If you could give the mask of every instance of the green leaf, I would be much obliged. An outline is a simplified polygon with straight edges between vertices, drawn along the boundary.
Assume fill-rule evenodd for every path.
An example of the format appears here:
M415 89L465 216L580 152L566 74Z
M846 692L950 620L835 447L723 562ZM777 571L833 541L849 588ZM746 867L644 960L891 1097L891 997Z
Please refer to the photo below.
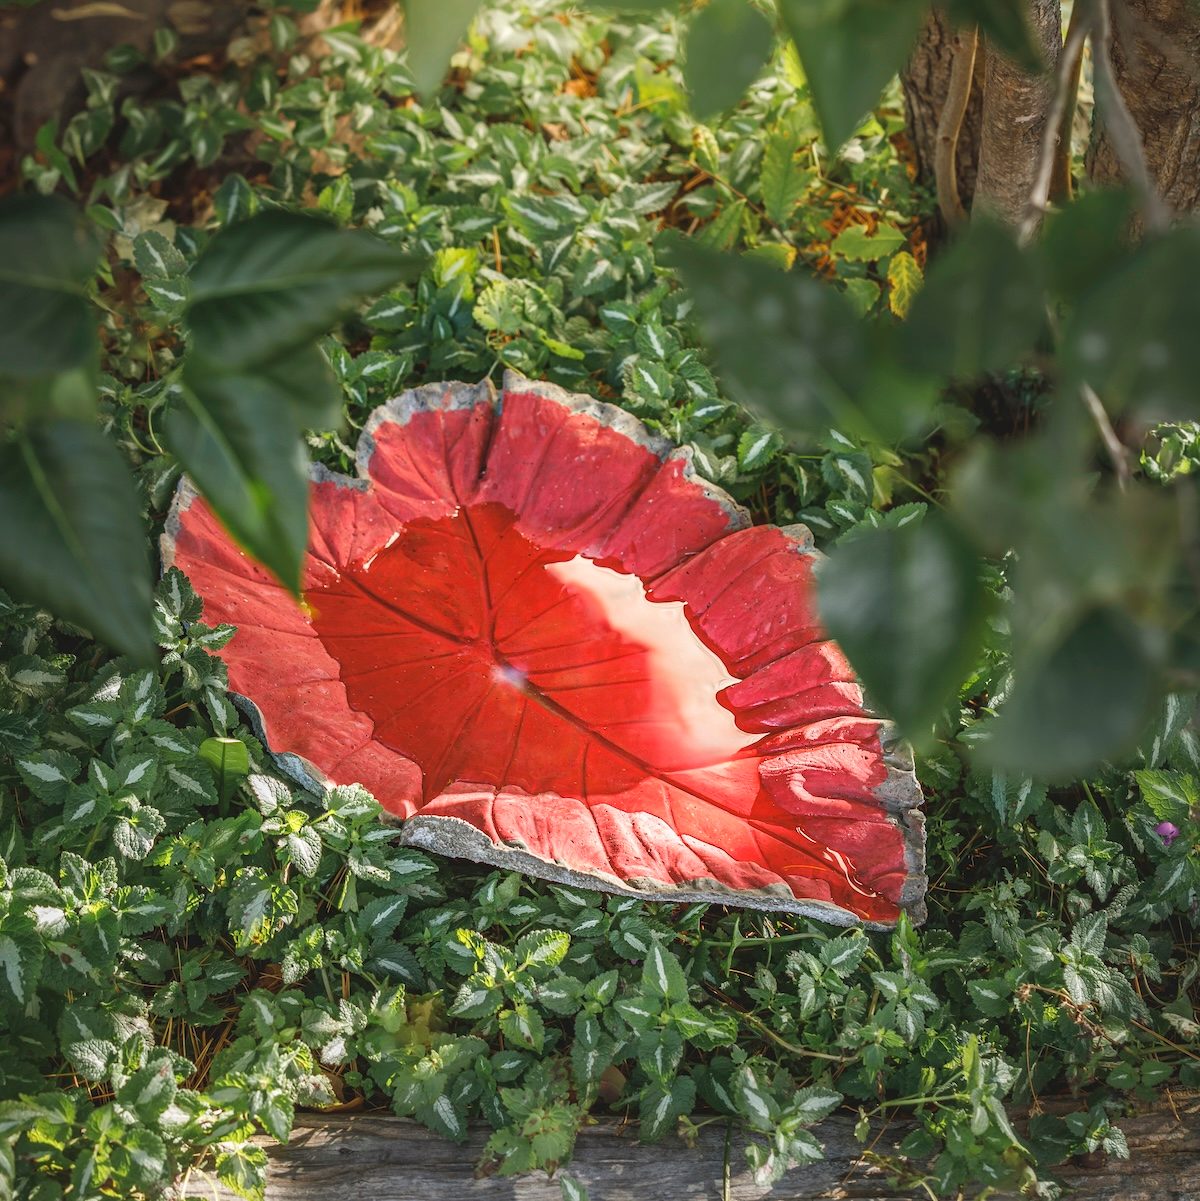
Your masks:
M272 360L307 343L335 323L356 300L418 274L422 261L364 231L342 230L318 218L276 211L252 217L217 233L191 271L191 299L186 312L194 355L229 372Z
M1181 823L1188 820L1193 812L1200 808L1200 784L1195 777L1184 772L1165 770L1142 770L1134 773L1142 797L1154 816L1161 820Z
M925 736L944 705L948 703L974 661L985 628L986 600L976 556L953 524L933 512L917 523L870 529L838 545L819 573L819 600L822 619L831 636L840 643L877 704L908 736Z
M1080 774L1131 749L1150 718L1159 697L1157 657L1145 634L1121 610L1101 604L1081 615L1050 647L1019 649L1014 671L1014 686L992 728L991 738L979 749L996 766L1043 778L1056 779Z
M292 590L297 592L308 535L309 472L300 432L303 424L292 385L299 362L315 363L320 353L312 349L289 362L286 358L254 372L235 374L206 370L189 360L180 396L168 410L162 425L163 438L234 538L266 565ZM313 415L324 415L325 400L314 392ZM328 376L328 368L320 364L321 378Z
M712 0L694 16L686 35L683 74L695 114L703 119L732 107L763 70L773 45L772 30L765 17L745 0Z
M1045 324L1043 295L1037 263L1032 254L1020 250L1011 233L997 224L979 218L971 223L966 234L933 264L902 328L908 361L917 369L968 382L988 371L1000 371L1015 365L1032 349Z
M440 85L448 69L452 55L466 37L471 23L480 6L481 0L405 0L407 64L419 94L429 97Z
M44 953L43 942L28 919L20 916L7 918L0 935L0 997L6 993L12 997L18 1005L24 1007L32 997L40 976Z
M1043 57L1032 36L1025 5L1008 0L947 0L946 9L954 25L965 28L978 24L981 34L987 37L988 43L1031 73L1038 73L1045 69Z
M873 234L868 234L863 225L849 225L840 232L831 245L831 253L852 261L874 262L886 257L905 244L905 235L895 227L887 224L879 224Z
M875 104L885 86L899 72L909 57L928 6L921 0L780 0L779 9L785 28L795 43L829 149L840 149Z
M682 239L672 241L672 256L679 266L705 332L717 356L724 382L731 395L790 429L812 428L833 421L843 428L857 419L852 399L865 380L865 334L848 303L833 287L798 273L782 273L768 265L740 256L719 254Z
M587 1187L573 1175L560 1174L559 1178L561 1194L561 1201L589 1201L589 1193Z
M184 257L171 241L156 230L147 230L137 236L133 242L134 262L143 279L168 279L185 274L187 267Z
M1150 242L1125 266L1112 273L1083 298L1064 332L1063 361L1071 379L1089 382L1113 412L1132 406L1146 417L1195 419L1200 413L1195 383L1200 376L1200 338L1196 337L1196 306L1183 300L1192 296L1200 268L1200 230L1184 226Z
M538 1012L522 1002L518 1002L514 1008L503 1011L499 1021L500 1030L507 1040L530 1050L541 1053L545 1038L545 1030L543 1020Z
M682 1076L674 1079L667 1088L657 1082L646 1086L642 1093L639 1106L640 1140L644 1142L653 1142L662 1138L678 1118L690 1113L695 1103L695 1083L690 1077Z
M746 1119L752 1129L763 1131L771 1129L778 1117L779 1110L777 1103L749 1066L742 1066L733 1077L733 1096L740 1112Z
M523 936L514 945L513 952L519 964L549 968L556 967L565 959L570 947L570 935L563 931L537 930Z
M819 1086L810 1086L798 1089L787 1106L788 1116L807 1124L819 1122L829 1115L842 1103L843 1095L835 1090Z
M249 771L249 757L246 745L237 738L213 737L204 740L200 745L198 753L201 758L211 766L216 774L221 795L226 795Z
M678 958L656 941L650 949L644 962L642 976L642 987L649 995L663 998L670 1002L685 1002L688 998L687 980Z
M1134 248L1129 234L1136 203L1131 192L1125 189L1104 187L1091 191L1047 217L1037 245L1047 282L1061 298L1074 302L1084 299L1096 286L1101 286L1131 258Z
M89 362L95 351L95 314L85 290L96 268L100 250L94 231L72 206L60 198L16 194L0 201L0 374L25 377L63 371Z
M33 425L21 438L0 447L0 573L7 587L15 594L91 630L101 640L144 663L153 662L152 593L145 532L135 486L118 450L94 424L58 419Z
M796 155L802 144L801 132L795 122L785 122L771 132L765 143L760 181L760 190L765 213L776 225L787 226L796 206L805 194L810 178L810 173L796 162Z
M888 263L887 276L889 284L888 303L893 314L902 318L908 315L914 299L923 283L923 276L921 270L914 257L908 251L900 251L894 255Z

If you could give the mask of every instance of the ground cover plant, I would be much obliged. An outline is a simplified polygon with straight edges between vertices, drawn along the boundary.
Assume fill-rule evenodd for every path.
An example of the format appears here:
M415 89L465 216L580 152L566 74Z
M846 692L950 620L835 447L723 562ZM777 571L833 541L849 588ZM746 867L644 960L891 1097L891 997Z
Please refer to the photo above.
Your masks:
M287 1139L297 1106L385 1105L455 1139L477 1118L492 1127L484 1170L508 1173L566 1165L581 1122L628 1112L647 1141L733 1119L753 1132L752 1165L765 1181L822 1152L813 1125L839 1106L858 1112L864 1148L890 1115L918 1121L891 1170L935 1198L990 1185L1054 1196L1054 1166L1077 1152L1124 1153L1119 1117L1129 1103L1200 1081L1195 944L1200 884L1200 766L1188 693L1145 689L1129 754L1050 787L970 755L1011 686L1014 558L995 556L963 588L989 599L963 642L970 654L917 691L918 773L928 796L930 914L925 926L872 934L710 908L657 906L549 885L396 848L371 796L356 787L310 796L281 779L229 701L218 650L231 631L207 627L185 577L173 571L145 590L156 649L143 644L121 588L106 587L102 607L59 609L129 655L6 593L0 608L0 1096L0 1182L19 1198L149 1197L210 1172L249 1198L260 1194L266 1160L253 1134ZM153 532L191 449L212 482L260 499L272 489L254 452L215 458L171 433L172 413L212 414L223 398L196 362L227 358L238 329L205 327L206 267L247 216L289 233L300 209L371 231L399 282L337 278L261 356L238 363L248 438L264 429L344 472L365 414L406 385L515 369L618 402L695 453L699 469L769 521L805 521L823 545L852 553L879 530L941 529L956 438L1054 426L1043 374L989 358L945 370L963 378L996 368L982 386L938 388L936 434L907 448L825 415L792 437L731 401L694 318L704 290L680 286L678 244L734 252L769 283L818 277L853 310L893 329L920 296L932 196L911 180L896 84L838 155L825 152L800 64L782 47L736 108L698 123L686 100L673 19L565 13L540 2L483 10L445 86L420 97L405 59L371 41L371 23L310 30L303 14L273 9L224 55L181 62L166 32L148 55L120 48L88 80L88 107L42 137L21 167L29 188L74 197L94 230L95 257L67 265L75 370L7 383L0 411L14 429L33 411L69 421L96 381L111 469L83 497L135 480L124 509ZM1146 435L1128 472L1176 505L1197 460L1195 427L1179 421ZM318 338L344 419L327 421L328 391L303 412L280 405L271 363L301 351L319 381ZM1055 471L1029 473L1062 523L1048 560L1078 532L1083 500L1061 454ZM1128 676L1096 679L1086 644L1066 666L1085 714L1100 691L1130 691ZM1088 560L1093 596L1124 603L1148 593ZM259 515L244 540L286 548L289 532L234 497L229 510ZM1003 492L974 494L979 519L1005 515ZM349 299L385 289L325 336ZM115 565L136 581L141 542ZM565 1166L563 1196L581 1195ZM1043 1099L1071 1097L1065 1116Z

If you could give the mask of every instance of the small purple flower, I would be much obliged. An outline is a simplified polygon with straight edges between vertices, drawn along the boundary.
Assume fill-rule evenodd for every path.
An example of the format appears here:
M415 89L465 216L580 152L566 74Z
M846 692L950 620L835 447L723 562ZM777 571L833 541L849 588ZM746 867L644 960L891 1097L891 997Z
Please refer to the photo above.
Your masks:
M1169 847L1173 841L1180 833L1178 827L1169 821L1162 821L1155 827L1155 831L1162 839L1165 846Z

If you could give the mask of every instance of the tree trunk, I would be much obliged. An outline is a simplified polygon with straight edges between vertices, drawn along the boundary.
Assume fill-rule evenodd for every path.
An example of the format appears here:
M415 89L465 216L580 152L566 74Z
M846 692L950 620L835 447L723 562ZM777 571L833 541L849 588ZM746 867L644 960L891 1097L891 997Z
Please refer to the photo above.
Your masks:
M900 78L906 101L908 132L916 162L918 180L932 190L936 189L935 166L938 130L949 87L953 58L953 30L947 18L935 9L928 17L917 46ZM959 136L956 160L958 191L963 204L969 209L975 190L983 101L983 55L978 55L966 111Z
M1200 202L1200 8L1190 0L1113 0L1111 57L1115 79L1142 137L1149 172L1168 208L1177 213L1192 211ZM1125 176L1097 109L1085 165L1091 180L1112 185Z
M1034 38L1043 55L1046 69L1032 76L999 54L987 53L978 175L975 198L975 212L984 211L1015 227L1021 220L1029 202L1048 112L1055 92L1055 72L1062 47L1061 8L1058 0L1027 0L1027 15Z

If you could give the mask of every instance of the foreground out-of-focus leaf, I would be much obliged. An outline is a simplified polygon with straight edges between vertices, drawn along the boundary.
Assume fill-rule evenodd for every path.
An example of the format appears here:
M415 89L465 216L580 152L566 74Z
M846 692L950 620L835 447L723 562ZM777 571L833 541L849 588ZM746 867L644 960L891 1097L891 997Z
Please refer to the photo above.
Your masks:
M975 220L961 239L935 262L913 302L903 331L907 360L918 370L968 382L984 373L1014 366L1032 349L1045 324L1042 287L1034 255L1020 251L1011 233L992 221Z
M151 582L144 529L134 483L116 447L90 422L63 420L35 423L23 437L0 448L0 582L12 592L88 629L115 649L149 663L153 658Z
M1131 227L1134 205L1132 194L1117 188L1104 188L1086 194L1048 217L1037 244L1047 284L1058 297L1070 302L1078 302L1120 268L1133 254Z
M308 471L291 384L292 374L286 360L254 372L232 373L188 369L182 393L167 412L162 429L165 442L238 542L266 565L294 592L299 588L301 564L307 540Z
M866 531L837 545L819 575L820 612L827 630L842 646L878 706L910 737L927 736L930 726L968 672L979 647L986 618L986 597L975 554L955 526L934 512L920 521Z
M229 227L214 238L191 271L191 295L185 317L191 333L193 355L232 370L273 359L327 331L358 298L379 291L417 272L420 261L365 231L343 230L318 218L276 211L261 214Z
M729 108L736 103L765 66L773 45L773 33L765 17L744 0L713 0L696 14L688 31L683 73L696 115L705 118Z
M407 64L420 95L429 96L439 86L447 72L453 53L465 39L471 23L480 6L481 0L405 0Z
M1083 613L1050 648L1028 651L1017 660L1014 685L993 725L990 739L981 747L981 754L996 766L1039 777L1059 780L1078 775L1130 750L1148 722L1159 695L1157 656L1146 634L1120 609L1102 604Z
M95 318L85 290L99 256L98 240L79 212L61 198L19 195L0 200L0 376L32 376L67 370L85 363L95 350Z
M907 61L928 7L923 0L780 0L779 9L785 28L795 42L828 147L834 151L844 144L876 102L883 89Z
M709 342L717 356L723 380L733 396L792 430L826 424L852 425L858 423L853 397L866 378L866 335L850 304L832 286L798 273L782 273L775 267L745 256L725 255L677 238L671 246Z
M1081 300L1064 333L1064 361L1069 378L1088 382L1114 411L1130 407L1150 418L1194 419L1200 415L1200 339L1196 334L1200 311L1195 283L1200 276L1200 229L1182 227L1148 243L1127 265L1112 273Z
M965 29L977 24L981 34L988 39L989 48L994 48L1032 73L1045 69L1041 54L1033 39L1024 2L1015 3L1011 0L947 0L946 10L955 26Z

